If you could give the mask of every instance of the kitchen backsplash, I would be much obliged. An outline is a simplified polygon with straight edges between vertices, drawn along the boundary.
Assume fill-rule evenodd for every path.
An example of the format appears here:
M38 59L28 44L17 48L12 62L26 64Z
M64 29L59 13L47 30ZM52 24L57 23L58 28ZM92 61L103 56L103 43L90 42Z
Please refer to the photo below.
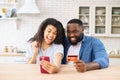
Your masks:
M66 28L66 24L68 21L69 20L73 18L78 18L79 9L77 1L75 3L75 0L36 0L37 2L38 7L40 11L40 15L29 14L27 15L18 15L20 18L20 20L0 20L0 51L3 51L4 47L7 46L11 46L11 45L16 47L20 50L26 50L27 44L28 39L32 37L36 32L41 22L45 19L49 17L51 17L55 18L59 20L63 23L64 27L65 28ZM99 37L105 45L106 49L109 50L120 49L120 37ZM23 0L20 0L19 3L20 3L19 7L21 7L21 4Z

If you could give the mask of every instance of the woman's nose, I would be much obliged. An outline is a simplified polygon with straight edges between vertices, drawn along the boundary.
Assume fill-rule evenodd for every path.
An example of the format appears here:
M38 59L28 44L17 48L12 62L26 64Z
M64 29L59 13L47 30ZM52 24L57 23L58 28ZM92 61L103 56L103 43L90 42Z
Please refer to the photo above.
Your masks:
M50 33L49 36L52 37L53 37L53 33Z

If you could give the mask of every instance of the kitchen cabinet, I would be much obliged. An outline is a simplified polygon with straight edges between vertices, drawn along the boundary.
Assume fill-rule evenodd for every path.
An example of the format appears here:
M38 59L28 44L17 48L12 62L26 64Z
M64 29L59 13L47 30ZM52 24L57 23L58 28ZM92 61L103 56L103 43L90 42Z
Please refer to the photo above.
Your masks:
M98 1L95 2L94 0L89 3L83 2L79 3L79 19L81 19L85 28L85 32L84 33L88 35L95 36L100 36L115 37L120 37L120 6L116 4L120 4L120 1L116 3L112 4L112 0L111 2L107 1L103 1L99 2L100 1L96 2Z
M110 7L111 11L110 9L111 13L111 33L114 34L120 34L120 6L112 6Z
M95 30L95 34L105 34L106 33L105 29L106 31L106 19L105 21L106 17L106 7L104 6L96 6L95 9L95 23L94 21L95 25L95 29L93 30Z
M110 65L120 65L120 50L113 50L109 52L109 59Z
M120 58L109 58L110 64L111 65L120 65Z
M84 32L85 30L85 33L89 34L90 33L89 30L90 26L89 22L90 14L90 6L83 6L79 7L79 17L82 21L85 28Z
M26 59L25 54L13 53L0 53L0 63L26 63Z

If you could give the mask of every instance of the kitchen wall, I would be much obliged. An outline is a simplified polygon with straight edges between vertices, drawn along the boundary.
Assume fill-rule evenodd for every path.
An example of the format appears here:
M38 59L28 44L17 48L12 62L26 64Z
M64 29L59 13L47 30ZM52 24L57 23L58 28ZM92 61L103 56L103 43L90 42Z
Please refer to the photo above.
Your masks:
M78 1L80 0L36 0L37 2L38 7L40 11L40 15L30 15L32 14L24 15L17 15L21 18L20 19L16 21L14 20L0 20L0 52L3 51L4 46L11 46L11 45L15 47L16 47L21 50L25 50L26 49L27 41L27 40L35 34L41 22L45 19L49 17L51 17L55 18L59 20L63 23L65 29L66 27L66 25L67 21L73 18L78 18L79 14L79 8ZM116 49L120 49L120 37L112 38L114 37L109 38L104 37L100 37L100 38L103 42L104 43L106 48L109 50ZM18 8L20 8L24 2L24 0L19 0L19 3Z

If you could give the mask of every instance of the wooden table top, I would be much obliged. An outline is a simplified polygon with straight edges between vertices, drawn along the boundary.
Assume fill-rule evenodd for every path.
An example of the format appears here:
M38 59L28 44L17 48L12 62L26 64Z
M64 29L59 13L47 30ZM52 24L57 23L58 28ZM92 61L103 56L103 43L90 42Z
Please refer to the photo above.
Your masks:
M74 66L70 65L62 65L61 68L60 72L56 74L42 74L40 73L39 64L0 64L0 80L120 80L120 65L116 66L109 66L109 67L104 69L96 70L89 71L82 73L76 71Z

